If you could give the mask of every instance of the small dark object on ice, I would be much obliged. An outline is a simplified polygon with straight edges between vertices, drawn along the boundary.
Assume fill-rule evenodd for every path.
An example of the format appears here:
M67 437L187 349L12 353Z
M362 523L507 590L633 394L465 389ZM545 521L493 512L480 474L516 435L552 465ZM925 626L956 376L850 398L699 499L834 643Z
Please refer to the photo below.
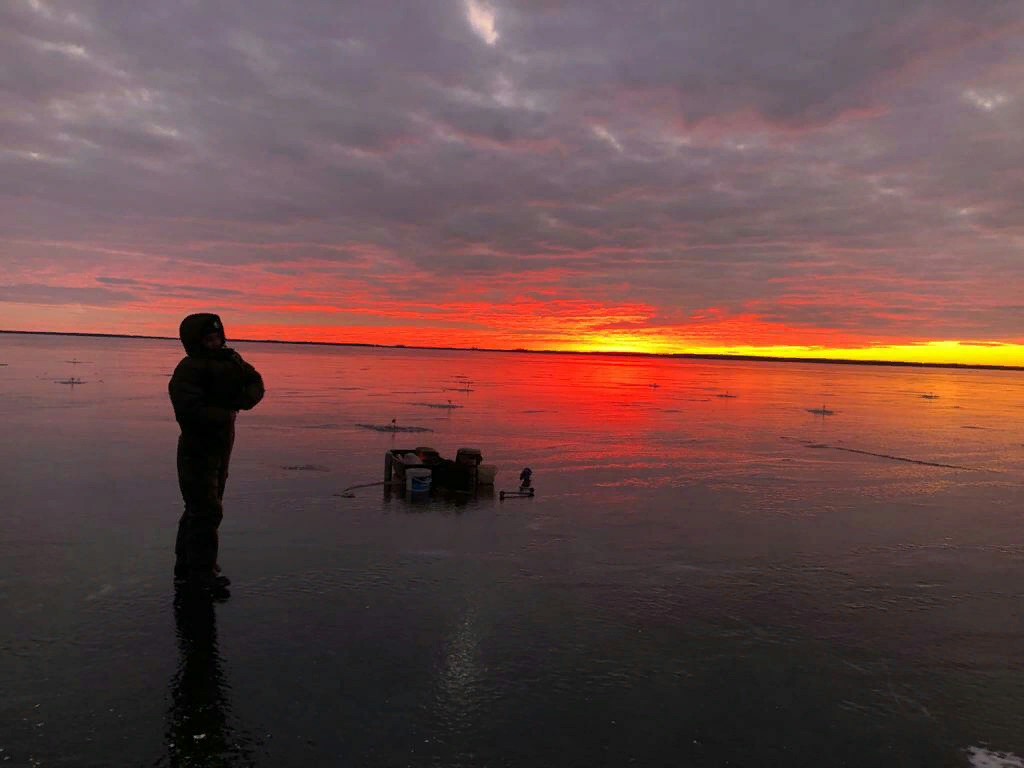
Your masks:
M503 500L506 496L511 497L534 497L534 488L530 486L532 471L529 467L523 469L520 475L520 480L521 484L518 490L512 491L501 491L498 499Z
M535 495L534 489L532 487L524 489L521 489L513 491L499 491L499 499L503 500L507 497L513 498L532 497Z

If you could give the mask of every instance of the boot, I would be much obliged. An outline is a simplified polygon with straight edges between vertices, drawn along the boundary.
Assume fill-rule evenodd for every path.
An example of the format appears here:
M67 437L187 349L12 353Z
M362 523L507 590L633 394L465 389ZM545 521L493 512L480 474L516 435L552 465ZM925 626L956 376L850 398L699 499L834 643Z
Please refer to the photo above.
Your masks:
M215 580L216 580L224 586L228 586L232 583L228 577L222 575L222 570L219 564L215 563L213 567L213 572Z
M227 588L230 584L230 580L227 577L219 576L212 572L207 572L203 573L190 573L180 586L189 591L207 594L213 597L228 597L230 594Z

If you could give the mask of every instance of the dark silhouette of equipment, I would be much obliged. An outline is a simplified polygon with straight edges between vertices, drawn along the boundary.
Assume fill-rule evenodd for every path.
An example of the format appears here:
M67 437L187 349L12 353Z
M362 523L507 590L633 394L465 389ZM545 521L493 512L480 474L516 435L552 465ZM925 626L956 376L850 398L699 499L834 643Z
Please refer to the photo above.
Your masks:
M503 500L507 497L511 498L532 497L535 495L534 489L531 485L532 471L528 466L522 470L519 477L520 483L518 490L510 491L501 491L498 499Z

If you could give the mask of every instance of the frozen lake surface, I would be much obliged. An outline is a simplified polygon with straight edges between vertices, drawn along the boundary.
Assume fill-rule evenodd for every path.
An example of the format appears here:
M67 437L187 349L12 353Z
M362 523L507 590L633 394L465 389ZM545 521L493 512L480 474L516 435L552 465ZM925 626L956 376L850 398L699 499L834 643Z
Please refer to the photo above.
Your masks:
M234 583L228 602L174 607L171 568L180 503L173 461L177 434L165 388L182 349L172 341L3 335L0 339L0 482L5 510L0 517L0 762L7 765L508 766L1020 766L1024 742L1024 375L1017 372L251 344L236 346L264 375L269 393L257 410L241 414L221 530L221 564ZM382 480L386 450L422 444L453 457L458 447L477 447L499 470L494 494L416 504L377 485L338 496L347 487ZM535 498L498 500L526 465L532 468Z

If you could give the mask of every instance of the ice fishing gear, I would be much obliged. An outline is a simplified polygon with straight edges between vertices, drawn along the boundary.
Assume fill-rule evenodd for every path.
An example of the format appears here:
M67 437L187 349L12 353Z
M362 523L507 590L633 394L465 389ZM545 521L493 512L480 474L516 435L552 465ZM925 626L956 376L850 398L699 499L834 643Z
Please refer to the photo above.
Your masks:
M476 494L480 489L493 487L498 468L494 465L484 464L480 449L463 447L458 449L454 460L444 458L434 448L420 446L414 449L392 448L385 453L384 484L404 487L407 492L429 492L433 489L462 493Z
M506 491L499 491L499 499L502 500L506 498L522 498L533 497L535 493L533 488L528 488L524 490Z
M518 489L513 491L506 491L504 490L499 492L499 500L504 500L506 497L513 498L534 497L535 493L534 488L530 485L532 476L532 471L528 466L522 470L519 477L520 481L520 485Z

